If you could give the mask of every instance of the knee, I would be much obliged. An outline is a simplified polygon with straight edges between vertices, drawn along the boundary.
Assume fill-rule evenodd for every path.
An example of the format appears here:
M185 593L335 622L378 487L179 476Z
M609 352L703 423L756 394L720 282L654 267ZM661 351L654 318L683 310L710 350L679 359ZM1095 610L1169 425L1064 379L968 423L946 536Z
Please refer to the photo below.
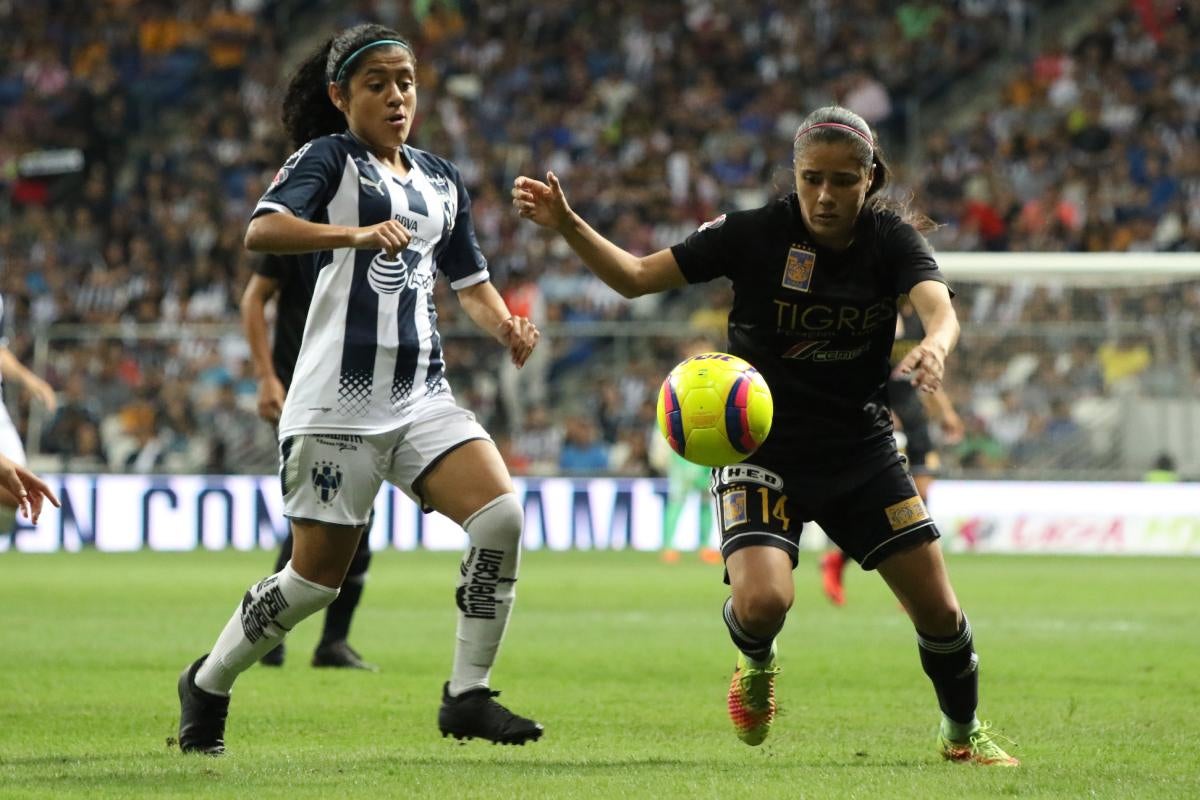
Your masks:
M513 547L519 544L523 527L524 511L521 505L513 493L505 493L491 500L467 518L462 525L473 539L485 539L489 546Z
M736 594L734 598L734 612L739 622L747 628L757 633L776 630L782 627L785 617L793 602L793 593L780 586L758 586Z

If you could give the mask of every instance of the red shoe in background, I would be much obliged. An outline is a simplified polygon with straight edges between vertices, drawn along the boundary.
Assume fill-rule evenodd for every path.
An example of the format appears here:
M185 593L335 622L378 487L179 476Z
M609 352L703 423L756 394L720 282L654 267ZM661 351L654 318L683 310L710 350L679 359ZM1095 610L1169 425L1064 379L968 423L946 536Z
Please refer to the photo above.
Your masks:
M839 607L845 605L844 590L842 578L847 559L845 555L839 550L835 550L824 555L821 560L821 568L824 593L833 604Z

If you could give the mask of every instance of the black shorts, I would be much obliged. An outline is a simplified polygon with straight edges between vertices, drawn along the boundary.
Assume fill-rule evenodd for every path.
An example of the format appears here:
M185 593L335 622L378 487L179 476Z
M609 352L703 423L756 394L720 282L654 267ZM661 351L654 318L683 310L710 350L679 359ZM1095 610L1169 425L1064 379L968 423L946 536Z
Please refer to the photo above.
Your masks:
M815 521L838 547L867 570L874 569L891 554L922 542L937 539L940 535L901 460L893 460L862 482L836 494L822 497L806 497L805 483L800 476L777 472L748 462L714 470L712 491L716 500L722 536L722 554L724 558L746 546L773 546L788 552L794 566L798 563L799 541L804 521Z

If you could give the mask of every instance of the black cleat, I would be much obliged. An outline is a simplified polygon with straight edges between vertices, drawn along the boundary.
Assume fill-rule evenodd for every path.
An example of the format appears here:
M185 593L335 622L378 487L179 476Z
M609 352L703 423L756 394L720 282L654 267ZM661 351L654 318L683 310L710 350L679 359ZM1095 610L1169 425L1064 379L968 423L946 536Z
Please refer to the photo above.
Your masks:
M457 697L450 697L447 682L443 688L442 701L438 716L438 724L443 738L452 735L458 740L480 738L488 740L493 743L523 745L528 741L537 741L543 733L543 726L532 720L515 715L494 699L501 693L484 688L468 691Z
M262 665L272 667L282 667L285 660L286 651L285 644L282 643L277 646L262 656L259 661Z
M178 683L178 691L181 707L181 712L178 743L181 751L186 753L193 752L214 756L225 754L224 734L230 699L226 696L212 694L197 687L195 683L195 674L206 658L207 654L194 662L181 673Z
M377 672L378 667L363 660L356 650L351 647L345 639L319 645L313 655L311 663L313 667L320 667L358 669Z

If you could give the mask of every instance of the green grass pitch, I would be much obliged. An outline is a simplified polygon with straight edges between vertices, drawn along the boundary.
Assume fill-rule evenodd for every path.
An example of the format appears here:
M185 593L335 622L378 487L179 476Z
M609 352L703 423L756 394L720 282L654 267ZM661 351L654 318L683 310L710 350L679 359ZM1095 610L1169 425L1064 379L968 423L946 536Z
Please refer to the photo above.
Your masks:
M821 597L813 555L806 555L797 572L797 602L781 638L780 716L767 744L751 749L737 741L725 716L724 698L734 654L720 620L721 570L690 559L670 567L646 553L528 553L523 568L517 610L492 681L513 708L544 722L544 740L521 749L442 739L434 726L440 685L447 674L453 636L454 553L378 553L351 641L383 670L376 675L312 669L306 664L318 631L316 619L298 626L283 670L251 669L235 688L224 759L184 756L166 744L177 728L176 677L182 666L209 646L249 583L267 574L271 553L88 554L0 556L0 797L107 797L687 798L1200 798L1200 560L951 556L951 575L976 631L982 674L981 715L1019 743L1020 769L1005 770L946 764L932 750L937 705L917 658L912 629L875 574L848 573L848 606L835 610Z

